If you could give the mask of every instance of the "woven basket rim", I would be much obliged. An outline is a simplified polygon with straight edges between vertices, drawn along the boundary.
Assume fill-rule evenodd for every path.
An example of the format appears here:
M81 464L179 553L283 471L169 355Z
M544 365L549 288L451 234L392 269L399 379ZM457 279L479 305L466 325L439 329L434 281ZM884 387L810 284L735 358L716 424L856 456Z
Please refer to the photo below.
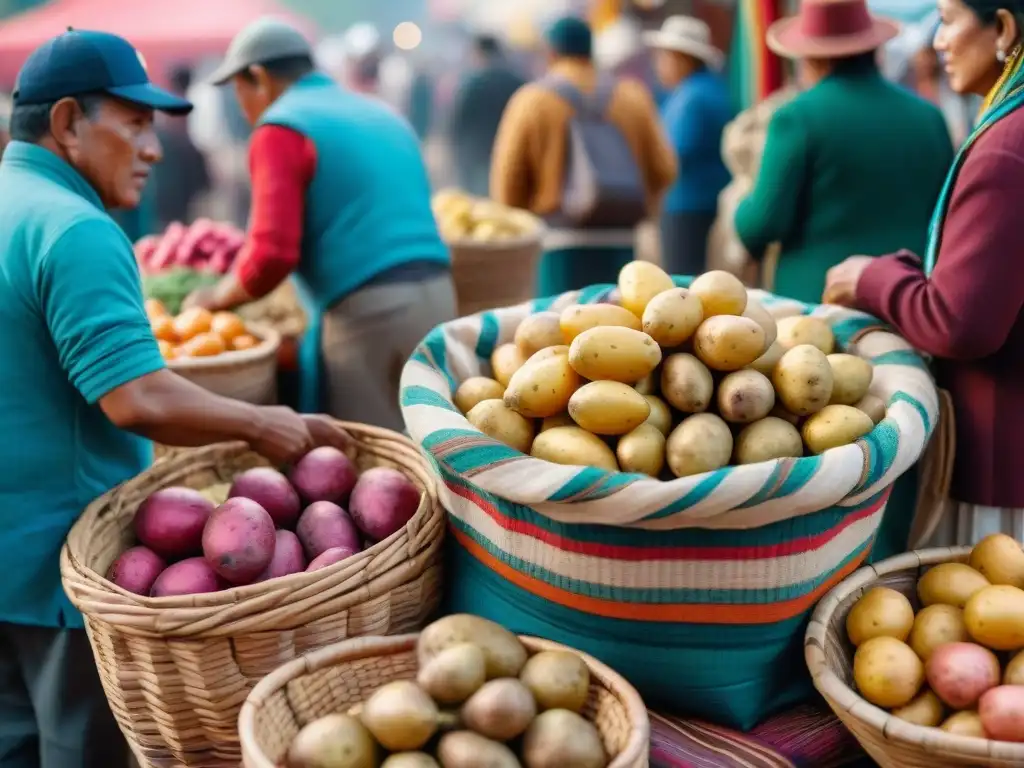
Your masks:
M259 681L249 694L242 706L239 717L239 733L244 755L257 761L257 768L275 768L274 763L259 751L255 735L255 715L269 697L295 678L313 673L320 669L359 659L407 652L415 649L419 633L378 637L362 637L345 640L304 655L281 666ZM542 638L520 635L519 639L528 650L534 653L547 650L571 651L581 657L591 672L625 706L631 725L629 739L622 751L609 762L607 768L626 768L635 764L649 750L650 724L646 706L635 688L618 673L592 656L576 649Z
M167 360L167 366L173 371L207 371L220 368L243 368L275 358L281 343L281 334L273 327L264 323L254 322L247 322L246 327L260 339L260 343L251 349L227 351L215 356L177 359Z
M262 582L230 588L212 593L154 598L129 592L107 580L105 575L88 567L72 551L67 540L63 545L60 558L62 578L70 600L83 614L97 617L109 624L120 627L117 616L149 617L155 621L169 610L180 609L191 612L196 623L230 608L235 615L243 615L249 610L255 612L286 601L289 595L301 589L307 593L313 585L327 582L358 564L367 574L372 570L369 566L378 555L388 550L403 537L409 537L410 529L425 528L434 517L444 517L437 499L433 476L423 455L407 437L390 430L363 424L338 421L339 425L348 430L356 444L371 454L375 451L364 438L395 443L421 463L422 476L413 479L421 489L420 506L406 526L361 552L317 571L296 573ZM158 461L136 479L152 473L181 471L179 466L190 459L200 465L212 456L250 452L251 448L243 441L216 444L196 449L184 449L177 456ZM89 582L92 590L101 592L103 603L98 611L94 604L87 608L80 604L74 588L67 588L71 578ZM99 512L121 488L123 484L112 489L92 502L80 517L77 526ZM430 546L414 550L410 545L405 566L429 553ZM382 574L366 576L364 588ZM120 628L130 633L129 627Z
M446 244L449 248L470 249L499 253L503 251L530 246L542 242L548 228L543 219L528 211L516 209L524 218L528 217L532 222L534 228L515 237L492 241L480 241L465 237L445 240Z
M880 737L887 741L957 757L973 759L990 757L992 745L998 745L1000 759L1015 759L1024 764L1024 744L950 734L939 729L909 723L870 703L842 680L830 667L824 650L833 615L844 599L874 583L879 576L949 562L963 562L968 556L972 547L940 547L906 552L861 568L835 586L816 606L805 634L805 657L815 688L836 708L845 710L844 716L855 719L865 728L880 732Z

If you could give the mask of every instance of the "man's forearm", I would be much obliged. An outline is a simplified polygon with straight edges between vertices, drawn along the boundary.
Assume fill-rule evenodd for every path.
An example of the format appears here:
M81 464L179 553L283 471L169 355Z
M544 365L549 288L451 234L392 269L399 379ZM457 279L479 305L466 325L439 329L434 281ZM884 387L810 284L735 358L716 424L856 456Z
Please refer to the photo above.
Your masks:
M140 378L113 391L100 401L101 408L117 426L163 444L174 446L198 446L235 440L254 442L260 437L262 430L262 414L257 406L217 395L166 369Z

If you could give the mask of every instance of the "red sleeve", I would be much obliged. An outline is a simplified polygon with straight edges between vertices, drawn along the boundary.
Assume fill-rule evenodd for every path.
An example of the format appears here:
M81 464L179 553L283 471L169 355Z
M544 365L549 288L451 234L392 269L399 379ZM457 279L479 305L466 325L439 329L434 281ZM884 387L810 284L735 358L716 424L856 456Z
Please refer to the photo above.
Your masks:
M891 324L916 348L938 357L957 360L981 359L995 353L1005 344L1024 303L1024 251L1020 238L1020 202L1024 197L1024 159L1001 148L972 153L961 168L946 217L940 250L930 279L923 274L918 260L908 258L906 253L880 257L864 271L857 285L857 306Z
M298 265L303 231L306 190L312 178L316 163L315 147L310 140L296 131L278 125L265 125L256 129L251 137L249 155L252 195L250 222L245 243L235 263L235 273L242 286L251 297L258 298L267 294L283 281Z

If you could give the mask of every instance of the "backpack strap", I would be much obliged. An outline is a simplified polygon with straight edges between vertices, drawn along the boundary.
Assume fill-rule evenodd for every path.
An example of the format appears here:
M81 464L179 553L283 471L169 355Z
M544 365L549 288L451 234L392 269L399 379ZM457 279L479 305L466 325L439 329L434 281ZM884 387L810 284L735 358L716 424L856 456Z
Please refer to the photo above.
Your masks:
M603 118L607 112L616 84L615 79L603 73L598 79L594 92L590 94L585 94L571 82L567 79L558 75L547 75L537 83L542 87L552 91L571 105L578 114L587 114L593 117Z

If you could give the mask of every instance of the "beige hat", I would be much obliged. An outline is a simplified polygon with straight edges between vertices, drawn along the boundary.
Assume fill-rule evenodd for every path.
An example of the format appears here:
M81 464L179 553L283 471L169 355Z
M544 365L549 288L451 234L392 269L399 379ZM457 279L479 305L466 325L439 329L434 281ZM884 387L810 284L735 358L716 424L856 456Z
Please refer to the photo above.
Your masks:
M674 51L690 55L705 63L709 68L717 70L722 68L724 61L724 53L712 44L710 28L704 21L693 17L678 15L667 17L660 30L645 32L643 36L644 41L649 47Z

